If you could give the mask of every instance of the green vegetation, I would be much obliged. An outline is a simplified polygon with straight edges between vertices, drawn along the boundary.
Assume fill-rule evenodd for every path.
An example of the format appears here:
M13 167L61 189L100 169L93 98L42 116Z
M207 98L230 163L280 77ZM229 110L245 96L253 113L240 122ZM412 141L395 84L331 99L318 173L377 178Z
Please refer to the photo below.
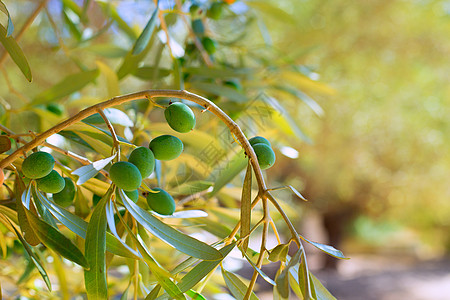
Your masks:
M171 104L166 108L164 112L165 118L170 127L176 131L182 133L186 133L191 131L195 126L196 121L195 116L193 112L186 104L180 102L176 102Z
M39 151L30 155L24 159L22 166L22 171L25 176L31 179L36 179L44 177L48 175L53 169L55 164L55 160L51 154L44 152Z
M133 150L130 155L127 161L135 165L139 170L141 174L142 178L146 178L151 175L154 169L155 165L155 158L153 152L148 148L142 146Z
M217 1L219 2L213 2L210 7L207 11L207 17L208 17L214 20L217 20L221 18L223 13L223 8L225 4L221 1Z
M36 178L37 187L42 191L46 193L58 193L62 191L64 189L65 185L65 181L63 177L56 171L52 170L49 174L44 177L37 179Z
M170 135L162 135L155 138L150 142L149 147L153 153L156 159L163 160L172 160L178 157L183 151L183 145L182 141L178 138L174 136Z
M64 177L65 184L63 190L59 191L61 192L55 193L53 194L53 198L54 202L61 206L66 207L72 204L75 197L76 192L76 188L74 183L70 178L66 177Z
M126 191L133 191L139 188L142 181L142 177L140 172L138 168L133 164L129 162L121 161L120 162L114 163L111 167L109 171L111 179L116 186Z
M258 162L262 170L267 169L274 165L276 159L274 151L266 144L261 143L257 143L253 145L252 146L257 156Z
M256 144L260 143L265 144L270 147L271 147L271 143L265 138L260 136L256 136L249 139L249 141L250 145L253 146Z
M134 202L136 203L138 201L139 197L139 190L136 190L132 191L124 191L124 192L127 196L129 198Z
M150 192L148 193L146 198L148 204L151 209L158 213L162 215L170 215L174 213L175 209L175 202L172 196L161 188L155 188L151 189L157 193Z
M203 37L201 41L203 46L205 49L207 53L211 55L215 53L217 48L217 44L216 41L215 41L209 37Z

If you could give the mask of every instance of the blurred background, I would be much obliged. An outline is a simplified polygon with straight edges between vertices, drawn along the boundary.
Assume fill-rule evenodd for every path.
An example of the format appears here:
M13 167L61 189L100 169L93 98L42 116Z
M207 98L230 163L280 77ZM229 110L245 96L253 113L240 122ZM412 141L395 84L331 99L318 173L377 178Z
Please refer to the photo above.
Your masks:
M375 0L353 1L335 0L225 1L219 18L189 10L194 3L205 10L217 1L160 1L171 41L170 47L166 47L167 36L162 29L143 57L130 70L126 70L126 56L155 6L147 1L51 1L24 34L20 44L31 66L34 80L28 84L10 58L3 63L0 79L0 99L7 112L2 121L16 132L39 131L49 126L42 111L54 104L62 110L62 117L72 114L76 109L108 97L150 88L184 88L212 99L241 125L249 125L244 129L247 135L263 135L272 141L277 155L276 166L267 171L267 179L274 186L289 184L296 187L309 201L304 202L286 193L279 193L302 235L311 240L332 245L351 259L339 261L307 246L309 266L338 299L450 299L450 30L450 2L442 0ZM44 91L70 75L99 67L101 75L94 86L88 82L67 94L30 109L29 103ZM17 32L30 14L36 9L38 1L4 1L13 17ZM116 87L111 88L110 70L117 72ZM227 68L230 73L205 71L211 67ZM203 49L193 42L192 36L197 36L203 42ZM223 197L218 203L234 206ZM223 128L213 125L217 137ZM208 121L198 126L209 131ZM242 182L243 174L235 181Z

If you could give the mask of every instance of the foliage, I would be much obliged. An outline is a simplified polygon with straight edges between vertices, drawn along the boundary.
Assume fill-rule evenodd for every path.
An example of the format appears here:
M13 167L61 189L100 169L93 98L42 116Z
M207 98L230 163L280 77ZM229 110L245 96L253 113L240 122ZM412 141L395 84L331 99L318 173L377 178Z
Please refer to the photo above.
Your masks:
M283 207L283 202L273 196L247 138L266 128L264 136L308 140L288 106L302 102L320 115L323 109L301 90L302 86L311 86L328 91L327 87L310 79L296 62L303 52L280 57L267 25L280 17L295 28L295 18L283 9L264 1L235 2L197 1L155 2L137 1L129 8L126 1L40 1L27 16L21 31L16 36L7 6L0 6L8 19L7 29L0 27L1 42L4 48L0 58L4 83L0 98L3 111L1 130L12 142L3 152L0 166L5 173L0 210L0 245L8 268L21 252L27 266L19 278L11 277L18 293L31 298L38 292L40 298L52 293L66 299L71 295L87 294L89 299L102 299L122 294L122 298L168 299L209 298L227 289L236 299L257 299L254 291L256 279L260 276L274 286L274 296L287 299L291 287L298 296L307 299L334 299L309 271L302 240L337 258L346 258L333 247L309 241L298 234ZM143 180L136 203L110 181L109 170L139 146L148 147L150 140L161 135L172 135L185 145L183 153L172 161L156 161L154 174ZM42 193L33 181L28 180L21 174L23 159L37 149L51 152L56 158L55 170L77 183L74 203L66 209L55 203L50 194ZM181 100L192 108L196 117L195 129L186 133L174 132L166 122L163 111L170 103ZM145 196L158 191L156 187L162 188L176 198L176 212L171 215L162 215L149 210ZM238 250L254 271L249 283L227 268L225 263ZM262 269L268 258L281 263L276 278L268 277ZM267 246L269 230L284 249L275 255ZM272 218L284 222L290 231L287 238L281 237ZM260 235L260 249L251 249L248 239ZM44 290L32 283L38 273L48 288ZM9 9L31 5L26 0L8 4ZM84 274L85 284L71 282ZM110 178L119 185L120 171ZM289 258L287 249L291 246L296 253ZM55 292L54 278L48 274L57 275L58 287ZM302 197L292 186L287 186L296 195ZM189 13L192 4L200 7ZM33 83L23 83L22 75ZM5 60L8 55L13 59L6 64Z

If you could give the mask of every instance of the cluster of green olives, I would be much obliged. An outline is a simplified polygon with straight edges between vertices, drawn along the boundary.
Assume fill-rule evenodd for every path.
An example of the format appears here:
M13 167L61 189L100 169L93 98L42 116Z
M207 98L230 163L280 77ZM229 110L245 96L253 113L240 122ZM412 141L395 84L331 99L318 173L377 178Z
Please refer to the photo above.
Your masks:
M261 169L267 169L273 166L275 162L276 159L275 154L272 148L271 149L271 144L268 140L263 137L259 136L256 136L249 139L249 142L255 152L256 155L258 160L258 163Z
M54 170L55 160L51 154L42 151L38 151L25 158L22 165L22 172L26 178L35 180L38 188L43 192L53 194L53 199L56 203L65 207L71 204L75 196L76 190L75 185L71 179L67 177L62 177L58 172Z
M182 152L184 147L182 141L177 137L170 135L162 135L153 139L149 144L148 148L143 146L135 148L131 153L127 161L120 161L113 164L109 170L110 178L117 187L123 189L128 197L132 200L136 202L139 196L138 188L140 187L142 180L150 176L154 170L155 164L155 159L166 161L176 159ZM165 110L165 118L170 127L176 131L182 133L186 133L190 131L195 127L196 121L193 111L186 105L180 102L176 102L170 104ZM150 208L159 214L168 215L172 214L175 210L175 203L173 198L166 192L159 188L154 188L155 193L151 192L147 194L147 202Z

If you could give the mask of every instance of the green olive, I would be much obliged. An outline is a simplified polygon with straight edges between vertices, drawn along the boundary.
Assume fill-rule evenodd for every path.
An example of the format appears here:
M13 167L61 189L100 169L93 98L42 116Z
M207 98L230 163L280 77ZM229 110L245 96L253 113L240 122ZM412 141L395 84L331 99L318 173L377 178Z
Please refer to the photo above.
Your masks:
M253 144L253 148L256 154L258 161L259 164L262 170L267 169L274 165L276 159L274 151L266 144L261 143Z
M116 184L116 186L126 191L133 191L139 188L141 184L142 178L141 174L138 168L133 164L129 162L121 161L112 165L109 171L110 177L112 181Z
M171 128L178 132L182 133L186 133L190 131L195 127L196 121L195 116L193 112L186 104L180 102L176 102L169 105L165 110L164 114L167 122Z
M58 193L62 191L64 189L65 185L65 180L57 171L53 170L46 176L38 179L36 179L37 187L42 191L46 193Z
M22 171L25 176L31 179L36 179L44 177L48 175L52 171L55 164L55 161L51 154L44 152L40 151L32 154L27 157L23 162L22 167Z
M176 158L182 153L183 149L183 145L182 141L178 138L174 136L170 135L162 135L155 138L150 142L149 147L152 151L156 159L163 160L171 160Z
M147 202L150 208L156 212L162 215L170 215L174 213L175 209L175 202L172 196L161 188L153 188L153 191L157 191L157 193L148 192L147 197Z

